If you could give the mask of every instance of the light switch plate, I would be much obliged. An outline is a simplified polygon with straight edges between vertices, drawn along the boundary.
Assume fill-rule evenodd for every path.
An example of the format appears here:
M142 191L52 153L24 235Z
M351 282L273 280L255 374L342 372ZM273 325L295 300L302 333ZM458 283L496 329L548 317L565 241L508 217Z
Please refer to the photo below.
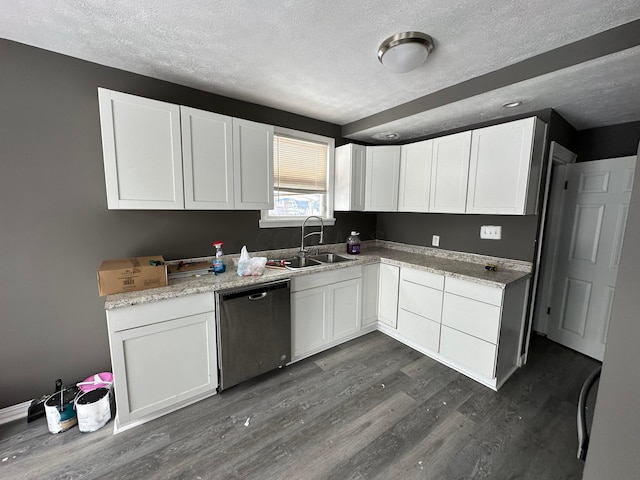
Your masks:
M439 243L440 237L437 235L433 235L432 238L432 246L439 247Z
M485 226L481 226L480 234L480 238L482 239L501 240L501 226L483 225Z

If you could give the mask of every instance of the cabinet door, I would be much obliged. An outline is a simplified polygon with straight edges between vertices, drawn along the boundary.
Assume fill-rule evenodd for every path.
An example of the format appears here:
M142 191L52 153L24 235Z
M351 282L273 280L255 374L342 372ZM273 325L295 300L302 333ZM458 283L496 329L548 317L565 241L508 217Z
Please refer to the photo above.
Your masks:
M335 148L335 171L334 194L334 210L339 211L363 211L365 207L365 184L366 180L365 175L365 147L357 144L349 144Z
M232 118L218 114L181 106L181 118L185 207L189 209L233 209L234 205L233 185Z
M380 265L377 264L363 266L363 318L362 322L363 326L370 325L378 321L378 292Z
M235 209L256 210L264 210L273 209L274 204L273 197L273 126L233 118L234 191L235 203Z
M467 199L467 212L489 214L524 214L532 155L535 121L535 117L480 129L473 130L469 172L469 183Z
M471 131L433 139L433 150L430 201L430 211L440 213L464 213L466 208L467 188L471 139Z
M217 364L215 330L215 314L211 311L113 333L111 340L112 357L119 426L148 417L155 413L217 388Z
M330 337L332 340L339 340L354 334L360 331L361 325L362 279L359 278L331 285L331 314L332 320L331 324L332 330Z
M375 146L373 147L366 147L366 164L365 211L397 211L398 199L398 189L400 162L400 146Z
M495 345L449 327L442 325L441 330L440 349L440 353L444 356L470 370L488 378L494 378L495 374L496 354L497 350Z
M400 282L399 295L399 308L413 313L439 323L441 320L442 310L443 292L441 291L408 281L403 280Z
M397 323L398 297L399 279L399 267L385 264L380 264L379 295L379 300L378 309L380 321L396 329Z
M429 140L401 146L400 176L398 206L398 211L413 212L428 212L430 195L433 141Z
M180 121L180 111L178 106L171 104L99 88L98 91L108 209L184 209Z
M439 348L441 324L428 319L403 309L399 309L398 314L398 325L397 329L399 334L410 342L418 346L433 352L438 352Z
M291 301L292 317L292 356L296 359L321 347L329 342L328 309L329 301L328 297L329 293L329 287L321 287L292 293Z

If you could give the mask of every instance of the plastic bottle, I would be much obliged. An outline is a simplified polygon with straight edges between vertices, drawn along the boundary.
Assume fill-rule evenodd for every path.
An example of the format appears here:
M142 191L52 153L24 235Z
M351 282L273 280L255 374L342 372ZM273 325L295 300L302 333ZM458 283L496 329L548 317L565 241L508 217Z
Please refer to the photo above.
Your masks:
M347 249L346 250L348 254L360 254L360 243L359 232L352 231L350 236L347 239L347 246L346 244Z
M223 259L223 255L222 247L225 243L221 241L217 241L212 243L216 250L215 258L212 262L213 269L214 273L221 273L225 272L226 268Z

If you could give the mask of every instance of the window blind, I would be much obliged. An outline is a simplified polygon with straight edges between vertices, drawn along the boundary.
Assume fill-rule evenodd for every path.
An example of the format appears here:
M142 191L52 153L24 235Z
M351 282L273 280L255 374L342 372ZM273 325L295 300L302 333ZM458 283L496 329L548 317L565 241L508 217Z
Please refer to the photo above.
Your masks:
M295 193L325 193L327 189L327 144L275 135L273 144L274 152L274 190Z

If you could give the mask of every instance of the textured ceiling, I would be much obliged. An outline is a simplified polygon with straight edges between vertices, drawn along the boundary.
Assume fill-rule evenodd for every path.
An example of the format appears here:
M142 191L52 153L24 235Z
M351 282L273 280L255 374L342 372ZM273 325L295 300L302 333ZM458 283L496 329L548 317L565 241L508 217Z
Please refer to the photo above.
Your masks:
M0 37L94 62L343 125L372 116L372 126L349 132L351 139L369 140L381 132L394 131L406 139L541 108L554 108L578 129L640 120L640 48L634 47L509 85L464 98L403 118L375 121L379 113L586 38L640 19L639 0L527 0L478 2L469 0L421 0L390 3L381 1L308 0L268 2L257 0L230 2L207 0L180 1L176 0L3 0L0 21ZM436 48L425 64L413 72L399 75L386 70L375 57L379 43L390 35L407 30L423 31L434 37ZM515 111L501 108L502 103L519 98L525 103Z

